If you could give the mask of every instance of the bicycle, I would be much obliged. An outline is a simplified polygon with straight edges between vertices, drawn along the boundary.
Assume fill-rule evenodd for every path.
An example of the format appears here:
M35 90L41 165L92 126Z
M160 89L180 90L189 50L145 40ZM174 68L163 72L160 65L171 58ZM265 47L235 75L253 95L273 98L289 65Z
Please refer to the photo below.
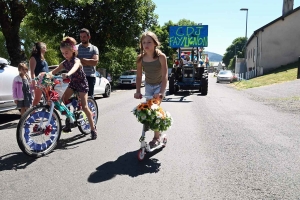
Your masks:
M27 110L21 118L17 126L16 136L19 148L27 155L33 157L40 157L48 154L54 150L60 138L62 130L60 114L64 113L71 123L78 127L79 131L85 135L90 134L91 129L87 118L82 109L78 92L75 90L73 95L69 100L70 102L65 106L61 101L59 95L55 88L56 84L61 84L61 81L57 80L62 76L54 76L51 78L45 78L41 82L41 75L36 78L38 82L36 86L41 90L46 98L47 104L39 105L33 107ZM98 106L94 98L88 97L88 106L92 113L95 126L98 120ZM69 79L64 79L63 82L69 82Z

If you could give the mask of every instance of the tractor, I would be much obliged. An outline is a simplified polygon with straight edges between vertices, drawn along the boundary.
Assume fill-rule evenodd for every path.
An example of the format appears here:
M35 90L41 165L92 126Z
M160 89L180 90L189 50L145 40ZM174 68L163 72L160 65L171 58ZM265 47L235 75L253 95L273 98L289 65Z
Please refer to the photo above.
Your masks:
M199 90L202 96L203 95L207 95L208 91L208 72L207 68L205 64L203 64L202 60L199 55L194 56L193 52L192 54L192 62L190 62L181 66L176 66L172 68L171 74L169 80L169 94L174 94L180 90ZM194 48L192 48L191 51L194 52ZM193 59L198 58L198 61ZM188 49L185 49L185 53L186 51ZM181 49L178 50L181 51Z
M198 90L203 95L207 95L208 91L208 72L206 64L207 59L202 55L203 47L207 47L208 43L208 25L198 25L196 26L170 26L169 35L169 46L172 48L177 48L177 60L183 61L182 56L187 55L192 59L183 64L182 63L173 67L171 73L169 77L169 94L174 94L180 90ZM205 60L205 62L202 61Z

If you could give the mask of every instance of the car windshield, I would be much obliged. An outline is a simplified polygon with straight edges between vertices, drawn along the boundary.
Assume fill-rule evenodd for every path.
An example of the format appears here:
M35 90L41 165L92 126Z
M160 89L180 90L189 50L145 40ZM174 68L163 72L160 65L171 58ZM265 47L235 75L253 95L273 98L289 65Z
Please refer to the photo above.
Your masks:
M127 72L123 72L122 75L136 75L136 71L125 71Z
M231 71L221 71L218 73L223 75L224 74L232 74Z

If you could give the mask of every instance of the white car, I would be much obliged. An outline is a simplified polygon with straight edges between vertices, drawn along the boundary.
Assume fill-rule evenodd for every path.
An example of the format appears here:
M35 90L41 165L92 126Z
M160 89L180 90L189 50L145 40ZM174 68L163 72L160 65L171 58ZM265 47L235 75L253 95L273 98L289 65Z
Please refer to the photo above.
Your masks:
M12 89L13 79L19 74L18 69L19 68L15 67L9 65L7 60L3 58L0 57L0 112L3 112L16 109L16 105L14 102L14 100L12 94Z
M218 83L223 81L224 82L228 82L232 83L233 81L234 76L232 72L229 70L222 70L218 73L217 77L217 81L216 82Z
M136 82L137 70L131 70L123 72L118 81L119 86L127 85L132 86L136 86ZM143 71L142 76L142 80L141 84L144 85L145 83L145 75Z

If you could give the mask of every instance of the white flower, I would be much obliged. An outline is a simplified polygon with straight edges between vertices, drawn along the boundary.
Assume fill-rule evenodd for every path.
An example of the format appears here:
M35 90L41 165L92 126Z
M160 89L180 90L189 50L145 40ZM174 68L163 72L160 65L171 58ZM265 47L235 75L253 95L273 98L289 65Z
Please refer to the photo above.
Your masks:
M153 104L151 107L152 110L155 110L159 108L160 107L156 104Z
M146 118L145 114L144 116L143 114L141 117L142 120L145 120Z
M160 112L156 112L156 116L159 118L162 118L163 116Z
M157 124L160 123L160 119L156 119L155 123Z

